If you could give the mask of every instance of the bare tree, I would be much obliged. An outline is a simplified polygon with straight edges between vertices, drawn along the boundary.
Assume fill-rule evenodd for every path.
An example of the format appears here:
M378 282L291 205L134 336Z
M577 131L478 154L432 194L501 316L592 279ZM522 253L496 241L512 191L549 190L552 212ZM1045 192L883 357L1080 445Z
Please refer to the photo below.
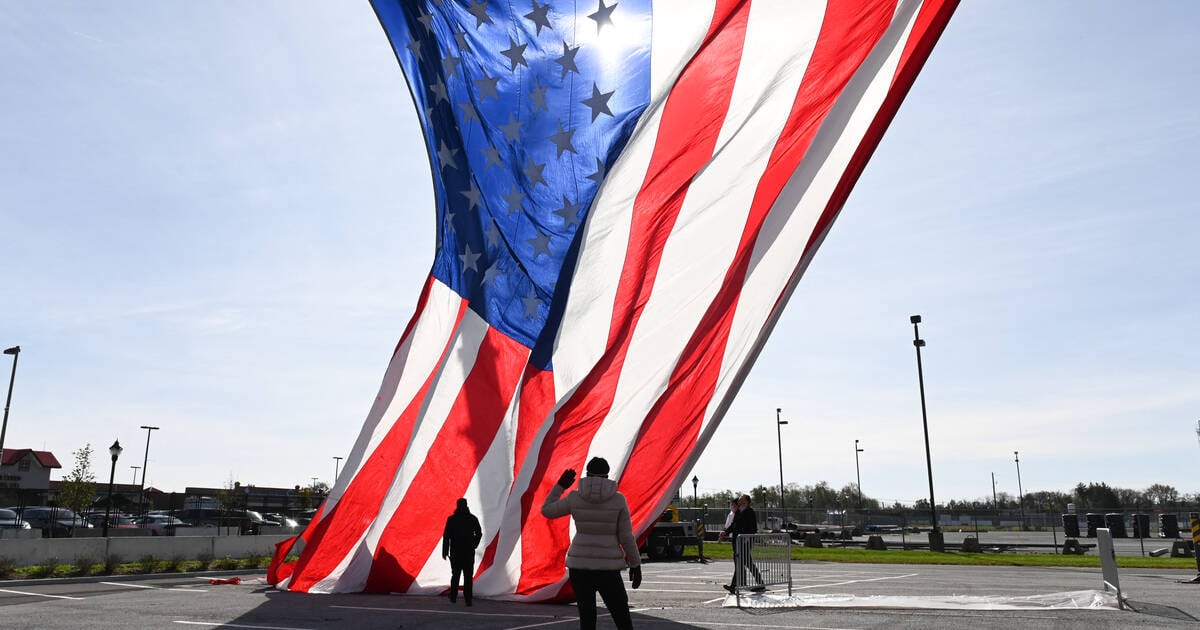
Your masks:
M68 475L64 477L59 493L58 503L76 512L82 512L88 510L93 504L96 494L95 490L94 475L91 468L92 449L90 443L73 452L74 466Z

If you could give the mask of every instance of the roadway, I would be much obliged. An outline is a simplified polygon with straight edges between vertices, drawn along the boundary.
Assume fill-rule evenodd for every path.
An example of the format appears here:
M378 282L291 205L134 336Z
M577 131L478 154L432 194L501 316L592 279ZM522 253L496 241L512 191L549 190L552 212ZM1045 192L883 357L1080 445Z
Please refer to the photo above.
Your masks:
M865 565L793 562L793 594L853 595L850 608L730 608L721 585L729 580L731 561L691 562L645 564L643 588L630 592L637 628L890 629L1012 628L1015 624L1072 629L1193 628L1200 619L1200 584L1184 583L1196 575L1195 571L1123 570L1119 579L1135 610L982 610L897 607L896 598L916 604L951 595L1014 597L1099 589L1101 585L1100 569L899 565ZM100 578L0 583L0 627L7 629L71 630L82 627L145 630L153 628L236 628L258 630L320 630L352 627L356 630L435 628L521 629L578 627L573 606L525 604L477 599L472 609L452 604L440 597L354 594L320 596L278 592L264 584L261 574L242 572L240 585L210 585L206 576L188 575L150 576L133 579ZM873 603L880 595L892 598L886 607ZM770 594L786 595L785 588L775 587ZM604 618L599 627L613 627Z

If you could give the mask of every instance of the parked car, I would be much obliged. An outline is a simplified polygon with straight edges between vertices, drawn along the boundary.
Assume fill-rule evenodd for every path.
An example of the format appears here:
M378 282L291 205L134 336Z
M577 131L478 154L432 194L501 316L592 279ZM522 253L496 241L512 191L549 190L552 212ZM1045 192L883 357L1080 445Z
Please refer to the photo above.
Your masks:
M137 528L138 526L132 517L126 514L120 513L110 513L108 518L109 520L109 528L124 528L126 529ZM87 521L97 528L103 528L105 517L105 512L90 512L82 515Z
M264 513L263 517L268 520L278 523L282 528L293 530L297 529L301 526L298 521L285 515L274 513Z
M139 526L150 530L151 535L174 535L174 530L179 527L189 525L186 522L176 517L164 514L149 514L138 520Z
M16 511L8 509L0 509L0 528L13 529L31 529L29 523L21 519Z
M38 506L28 506L19 510L19 516L33 528L42 530L44 536L63 537L72 535L75 529L92 529L93 525L85 519L67 508Z

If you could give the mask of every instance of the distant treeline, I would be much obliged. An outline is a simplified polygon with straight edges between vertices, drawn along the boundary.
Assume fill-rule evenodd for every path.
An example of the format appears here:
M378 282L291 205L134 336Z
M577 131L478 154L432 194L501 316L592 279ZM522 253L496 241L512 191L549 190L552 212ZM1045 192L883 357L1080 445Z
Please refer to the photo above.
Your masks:
M1037 491L1024 493L1023 504L1018 497L1006 492L998 492L996 496L965 500L939 501L937 507L942 510L961 511L999 510L1025 508L1051 512L1066 512L1068 504L1074 504L1076 512L1095 511L1124 508L1133 509L1173 508L1178 505L1200 503L1200 495L1184 495L1170 485L1154 484L1142 490L1112 487L1104 483L1081 483L1069 491ZM833 510L865 510L878 511L918 509L928 509L928 499L921 499L914 502L886 501L864 495L860 498L856 485L852 483L835 490L828 482L822 481L814 485L785 484L784 503L785 507ZM694 497L683 495L680 502L682 506L705 505L711 507L726 506L735 493L731 489L719 492L700 494ZM779 485L759 485L749 491L755 505L763 507L780 507Z

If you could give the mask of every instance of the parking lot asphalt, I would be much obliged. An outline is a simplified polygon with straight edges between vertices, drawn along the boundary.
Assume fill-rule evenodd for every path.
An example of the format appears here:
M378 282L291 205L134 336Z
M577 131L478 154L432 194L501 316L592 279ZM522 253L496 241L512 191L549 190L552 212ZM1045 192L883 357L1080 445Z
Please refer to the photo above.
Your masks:
M1099 569L901 565L871 565L794 562L793 593L847 594L863 599L850 608L730 608L721 585L727 582L733 566L730 561L694 562L645 564L643 587L629 593L637 628L762 628L766 629L843 628L1010 628L1014 626L1069 628L1194 628L1200 616L1200 584L1183 583L1196 576L1194 572L1125 569L1120 576L1123 589L1135 610L1001 610L931 609L871 605L871 596L885 595L913 600L951 595L1025 596L1102 588ZM452 604L440 597L393 595L313 595L279 592L265 584L262 574L241 573L241 585L211 585L207 576L184 575L148 576L138 579L96 578L84 581L0 582L0 628L59 630L83 628L119 628L137 630L156 628L234 628L274 630L457 628L508 629L579 627L573 605L528 604L477 599L472 608ZM770 592L785 595L786 587L773 587ZM613 627L610 620L601 618L600 628Z

